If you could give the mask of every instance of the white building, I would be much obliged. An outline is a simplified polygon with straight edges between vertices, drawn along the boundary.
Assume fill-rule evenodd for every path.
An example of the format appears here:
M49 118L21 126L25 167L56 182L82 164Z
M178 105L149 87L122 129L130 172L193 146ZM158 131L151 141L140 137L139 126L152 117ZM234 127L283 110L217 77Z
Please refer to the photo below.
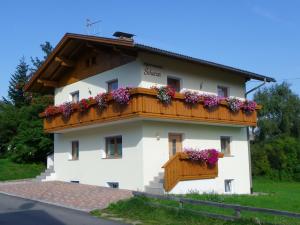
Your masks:
M227 97L233 96L241 99L245 98L245 84L248 80L253 79L270 82L275 80L268 77L226 66L189 57L135 43L128 34L118 32L115 39L73 34L66 34L46 61L27 84L26 90L34 92L51 93L55 95L55 106L70 101L76 102L81 99L95 96L99 93L127 86L135 88L128 106L119 107L111 101L107 109L99 113L95 104L87 113L73 112L69 120L64 120L60 114L44 120L45 132L54 133L54 171L46 178L88 184L159 193L165 192L163 184L168 181L171 186L167 191L171 193L186 193L190 191L245 194L251 191L251 173L247 127L256 125L256 111L251 115L247 115L241 111L237 114L232 113L225 104L213 111L206 110L201 103L198 108L185 106L182 94L177 93L171 105L165 106L156 99L155 91L150 89L153 86L170 85L179 91L190 90ZM224 157L219 159L215 176L206 176L207 171L197 172L175 168L172 158L175 153L181 151L186 147L203 149L214 148L224 153ZM170 160L171 174L166 177L165 168L161 167ZM178 160L178 165L185 160Z

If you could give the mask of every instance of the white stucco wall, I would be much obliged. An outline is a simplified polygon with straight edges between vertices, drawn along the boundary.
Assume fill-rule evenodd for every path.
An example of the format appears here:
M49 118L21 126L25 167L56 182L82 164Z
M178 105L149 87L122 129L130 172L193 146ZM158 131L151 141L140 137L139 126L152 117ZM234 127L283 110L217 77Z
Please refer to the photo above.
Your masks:
M137 61L133 61L133 62L117 67L111 70L106 71L96 75L65 86L60 88L55 88L55 105L61 104L67 101L71 101L70 93L77 91L79 91L79 99L91 97L95 97L98 93L107 91L107 82L113 80L118 79L118 83L119 87L136 87L140 85L141 79L140 70L141 72L141 64Z
M58 105L71 100L70 93L78 91L80 99L95 96L100 92L105 92L107 89L107 82L118 78L119 87L142 87L149 88L153 86L167 85L167 77L173 77L181 80L181 90L188 89L205 93L217 94L217 85L224 86L229 88L229 95L241 98L244 98L245 88L244 78L238 75L231 74L231 73L219 70L171 59L165 57L157 56L141 53L136 61L117 67L113 69L79 81L75 83L67 85L63 87L55 89L55 104ZM145 67L144 63L150 63L161 66L163 68L152 68L156 71L160 72L162 76L152 76L144 74Z
M182 89L188 89L201 92L213 94L217 94L217 86L223 86L228 87L229 91L229 96L233 96L241 98L244 98L245 90L245 79L240 75L234 74L230 72L226 72L215 68L204 66L198 65L191 63L184 62L180 60L176 60L161 56L154 56L150 54L140 53L139 55L139 59L142 63L142 81L140 84L141 87L151 88L152 86L167 85L167 77L172 77L180 79ZM161 72L161 77L146 75L144 74L144 70L145 66L144 63L156 65L162 68L158 68L152 67L155 72Z
M224 179L233 179L233 193L243 194L250 193L250 180L249 173L248 148L246 128L234 127L218 126L177 123L163 122L152 122L148 121L143 123L143 156L144 184L147 185L159 172L163 172L162 165L169 160L169 152L168 133L183 133L183 147L199 147L200 149L215 148L220 152L220 136L231 136L231 150L232 156L219 159L219 175L216 179L212 179L193 181L187 181L181 182L173 189L171 193L184 193L188 191L211 192L224 193Z
M142 146L141 142L142 136L142 126L136 123L102 127L61 134L55 134L55 159L54 167L57 179L64 181L80 181L80 183L103 186L107 186L107 182L119 182L119 188L135 190L140 190L143 188L142 169ZM105 137L114 136L116 135L122 135L123 145L123 156L119 159L105 159ZM79 160L70 161L71 147L71 141L78 140L79 142Z

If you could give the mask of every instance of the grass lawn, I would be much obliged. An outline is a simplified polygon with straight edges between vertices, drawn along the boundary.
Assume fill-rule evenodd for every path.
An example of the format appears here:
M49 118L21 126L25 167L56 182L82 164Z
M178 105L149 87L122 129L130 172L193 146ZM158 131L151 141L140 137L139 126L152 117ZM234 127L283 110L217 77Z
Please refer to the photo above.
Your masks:
M247 212L242 212L242 216L243 220L237 221L225 221L217 219L212 219L205 217L194 215L186 211L179 211L160 207L160 208L155 207L144 204L146 202L158 203L178 207L178 203L173 201L164 201L138 197L112 204L107 208L101 211L95 211L91 213L94 215L108 218L113 217L130 219L129 222L136 221L140 221L144 224L182 224L209 225L213 224L217 225L222 224L226 225L253 224L258 224L254 222L258 220L264 222L275 224L293 225L300 224L300 220L257 213ZM264 179L265 178L258 178L254 180L254 191L262 194L254 196L244 195L223 195L207 194L203 195L195 194L189 194L184 196L188 198L205 200L228 203L233 203L264 208L269 208L294 212L300 212L300 183L294 182L276 182ZM228 215L233 215L233 211L229 209L222 209L204 206L187 205L183 206L187 209L217 213Z
M0 181L12 180L29 178L33 178L38 175L44 170L45 170L45 165L43 164L19 164L15 163L8 159L0 159Z

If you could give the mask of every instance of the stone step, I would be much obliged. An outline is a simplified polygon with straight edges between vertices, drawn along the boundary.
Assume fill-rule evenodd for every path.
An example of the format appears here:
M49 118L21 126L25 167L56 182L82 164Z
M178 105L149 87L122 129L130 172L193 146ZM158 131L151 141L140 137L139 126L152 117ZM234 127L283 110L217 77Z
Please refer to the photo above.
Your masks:
M159 183L164 183L164 178L156 177L154 177L153 181Z
M155 188L147 186L145 188L145 192L148 193L152 194L163 195L164 193L164 192L163 188Z
M156 188L162 188L163 190L163 183L158 182L150 181L148 187L149 187L153 188L151 187Z

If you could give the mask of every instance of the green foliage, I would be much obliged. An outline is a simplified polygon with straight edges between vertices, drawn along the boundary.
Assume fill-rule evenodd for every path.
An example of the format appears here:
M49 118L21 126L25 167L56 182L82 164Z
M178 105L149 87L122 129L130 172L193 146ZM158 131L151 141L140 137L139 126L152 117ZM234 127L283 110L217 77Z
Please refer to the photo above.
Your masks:
M264 107L258 112L258 128L255 132L255 140L251 145L252 162L253 174L256 176L266 176L273 179L288 180L294 179L296 180L300 180L300 170L296 168L300 165L300 100L298 96L292 92L287 83L282 83L271 86L255 93L254 100Z
M288 135L299 138L300 136L300 100L298 96L292 92L287 83L282 83L271 86L255 93L254 100L258 103L263 105L263 108L259 111L258 116L258 125L259 129L257 130L256 135L257 140L261 141L281 135Z
M34 67L30 68L31 74L32 74L40 67L50 54L52 52L53 48L51 44L49 43L51 42L46 41L46 42L40 45L42 51L44 55L42 59L40 59L37 57L31 57L31 62L33 66Z
M53 103L53 96L43 95L36 93L24 93L23 89L28 79L30 71L36 71L38 68L50 53L53 47L47 42L41 45L42 50L45 56L41 59L38 58L32 59L33 66L30 69L23 58L21 59L19 64L16 69L16 71L12 76L8 92L9 100L1 101L0 108L0 156L8 156L15 162L21 163L30 162L41 162L45 161L47 152L52 151L53 141L53 136L44 133L42 121L37 115L42 112L46 106Z
M135 197L128 200L125 200L112 204L107 208L103 210L96 210L91 212L92 215L107 218L124 218L123 222L130 224L139 221L143 224L208 224L236 224L282 224L286 225L295 224L300 224L300 220L281 216L268 215L263 213L241 211L242 220L230 221L226 221L217 219L213 219L185 211L181 211L163 207L158 207L153 205L149 205L149 203L175 207L179 206L178 202L171 200L160 200L149 198ZM300 192L298 191L300 187L300 183L296 182L276 182L268 179L258 178L253 181L255 192L261 194L251 195L231 195L203 194L193 193L177 197L183 197L198 200L205 200L226 203L237 204L249 206L295 212L300 213ZM200 212L207 212L228 215L233 215L233 211L225 208L219 208L207 206L184 203L183 208Z
M15 180L20 179L33 178L40 174L41 172L45 170L45 165L41 163L21 164L15 163L13 162L9 159L0 159L0 181Z
M19 120L17 132L13 137L9 143L10 152L9 153L13 161L21 163L22 162L39 162L44 161L47 153L52 150L52 140L50 135L44 133L43 128L42 119L38 118L38 114L44 109L44 105L36 104L32 104L32 105L25 107L20 108L17 113Z
M28 95L27 97L24 91L23 92L24 87L28 80L28 75L29 67L27 63L25 61L25 57L21 58L19 63L16 68L16 71L12 74L11 79L9 83L8 96L9 100L14 106L19 107L28 104L29 100Z

